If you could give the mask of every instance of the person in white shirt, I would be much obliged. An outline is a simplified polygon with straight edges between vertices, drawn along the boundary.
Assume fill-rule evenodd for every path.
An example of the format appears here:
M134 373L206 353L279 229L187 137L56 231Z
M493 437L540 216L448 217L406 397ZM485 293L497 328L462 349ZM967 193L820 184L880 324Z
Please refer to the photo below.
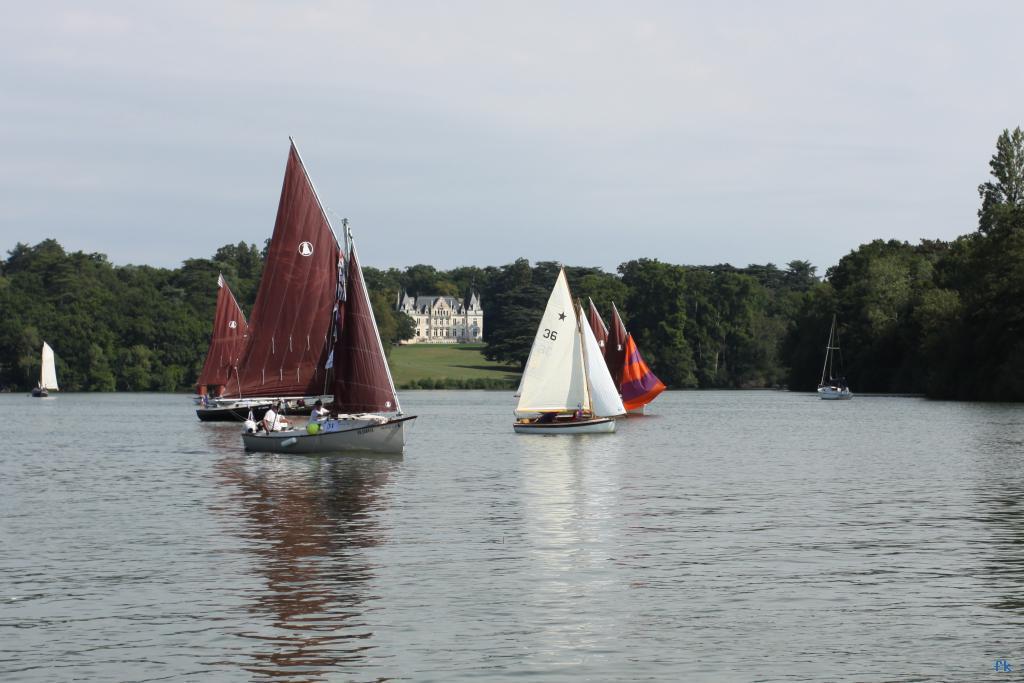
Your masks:
M288 421L271 407L267 411L264 416L262 422L264 429L268 432L277 431L281 431L289 428ZM283 404L279 404L278 409L283 411Z
M315 403L310 415L310 422L319 421L330 415L329 411L323 407L323 401L318 399Z

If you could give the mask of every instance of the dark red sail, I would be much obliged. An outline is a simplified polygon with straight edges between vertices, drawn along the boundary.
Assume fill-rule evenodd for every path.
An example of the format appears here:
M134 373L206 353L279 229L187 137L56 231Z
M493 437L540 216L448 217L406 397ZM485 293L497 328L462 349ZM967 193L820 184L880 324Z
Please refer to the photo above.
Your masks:
M248 324L244 314L222 275L219 274L217 299L211 339L202 370L197 381L197 393L205 395L208 387L218 386L217 394L223 393L233 369L238 363L243 350L248 332Z
M339 246L293 142L289 153L276 221L250 323L250 338L238 369L239 387L232 381L228 394L248 397L320 396L327 387L325 365L337 291Z
M605 348L605 360L616 386L621 385L623 368L626 360L626 344L627 332L616 307L613 302L612 307L612 322Z
M608 334L608 330L593 301L588 298L589 305L588 314L588 322L602 352L605 353L607 346Z
M334 352L334 369L335 373L334 394L335 410L344 413L386 413L399 411L397 399L357 257L356 251L353 245L347 269L345 300L341 308L341 322Z

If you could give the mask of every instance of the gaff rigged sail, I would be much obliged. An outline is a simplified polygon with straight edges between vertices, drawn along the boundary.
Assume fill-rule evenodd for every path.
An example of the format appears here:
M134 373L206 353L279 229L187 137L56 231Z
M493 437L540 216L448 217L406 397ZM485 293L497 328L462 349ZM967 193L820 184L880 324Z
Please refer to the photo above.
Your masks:
M197 381L198 393L205 393L205 387L213 385L227 386L233 368L238 365L248 333L248 322L236 299L223 276L219 274L217 300L210 343L202 370Z
M247 397L260 396L311 396L323 393L327 381L325 365L329 348L338 281L339 246L314 188L293 141L289 153L276 221L255 303L251 314L249 339L237 370L237 382L230 382L229 393Z

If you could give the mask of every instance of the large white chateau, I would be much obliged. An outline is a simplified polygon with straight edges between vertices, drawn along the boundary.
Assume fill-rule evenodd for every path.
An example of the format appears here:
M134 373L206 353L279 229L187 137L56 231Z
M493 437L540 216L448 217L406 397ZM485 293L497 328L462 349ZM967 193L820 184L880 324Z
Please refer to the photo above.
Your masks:
M421 343L482 343L483 325L483 312L478 294L472 292L468 301L460 301L454 297L442 296L422 296L412 297L405 293L399 293L397 309L413 318L416 330L415 337L402 343L406 344Z

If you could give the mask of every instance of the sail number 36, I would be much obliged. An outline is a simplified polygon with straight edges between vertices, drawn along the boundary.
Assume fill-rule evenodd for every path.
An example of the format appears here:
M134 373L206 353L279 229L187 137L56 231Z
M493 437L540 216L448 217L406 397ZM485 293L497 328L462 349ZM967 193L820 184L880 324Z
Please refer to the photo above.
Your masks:
M543 332L543 338L548 339L555 341L557 338L557 331L552 330L545 328Z

